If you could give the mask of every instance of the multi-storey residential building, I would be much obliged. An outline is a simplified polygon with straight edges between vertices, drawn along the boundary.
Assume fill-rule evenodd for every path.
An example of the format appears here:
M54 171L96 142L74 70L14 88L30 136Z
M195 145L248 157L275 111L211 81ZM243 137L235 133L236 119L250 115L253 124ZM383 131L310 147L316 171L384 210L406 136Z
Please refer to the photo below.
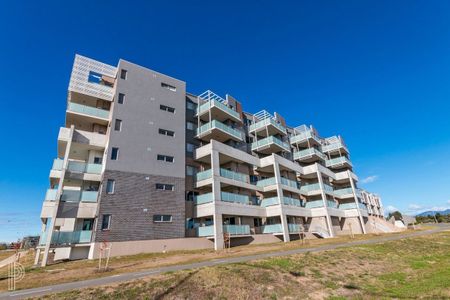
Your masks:
M350 233L366 233L372 213L368 211L367 202L359 190L347 147L340 135L322 139L315 128L303 125L295 127L288 126L282 116L262 111L253 114L244 112L240 101L228 95L224 99L210 91L197 95L187 93L184 82L123 60L115 67L77 55L70 78L65 125L59 131L57 153L50 174L50 186L46 194L41 215L43 226L36 262L45 265L50 257L54 259L96 258L106 244L113 255L180 249L212 248L223 249L225 237L233 245L281 241L287 242L303 235L310 237L329 237ZM374 216L382 216L380 198L373 198L380 202L370 207Z
M375 216L380 218L384 218L384 212L381 200L378 194L371 193L363 189L361 189L361 198L362 202L366 205L369 216Z

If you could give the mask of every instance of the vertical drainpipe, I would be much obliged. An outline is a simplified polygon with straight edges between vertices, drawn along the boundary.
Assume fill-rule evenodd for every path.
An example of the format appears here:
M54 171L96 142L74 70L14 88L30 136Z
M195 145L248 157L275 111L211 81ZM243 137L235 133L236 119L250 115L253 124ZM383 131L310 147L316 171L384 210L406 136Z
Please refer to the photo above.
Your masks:
M315 165L316 165L317 174L320 187L321 191L322 198L324 206L325 211L325 215L326 221L328 228L330 236L330 237L334 237L334 232L333 232L331 219L328 212L327 205L327 199L324 188L324 185L321 173L319 167L319 165L316 161Z
M279 200L280 213L281 223L283 231L283 238L284 242L288 242L290 241L289 230L287 221L287 217L283 212L282 204L283 198L283 191L281 185L281 176L280 171L279 164L274 153L273 155L272 153L274 171L276 182L278 200Z
M58 210L63 188L63 184L65 176L66 171L68 166L68 160L74 132L74 125L71 125L70 129L69 136L65 152L61 174L56 195L55 204L50 222L51 223L46 225L51 227L48 229L48 234L47 234L45 247L42 261L40 266L45 267L47 264L49 251L50 249L51 241L54 230Z
M219 176L220 178L220 165L219 154L217 150L213 147L211 151L211 158L212 180L212 188L214 208L213 210L214 232L214 249L217 250L223 249L224 245L223 234L223 224L222 213L218 210L217 206L217 202L220 201L221 194L220 181Z
M360 222L361 227L363 234L365 234L367 233L365 227L362 216L360 210L359 206L359 202L356 194L356 190L352 176L350 170L347 170L347 173L349 177L354 198L358 214Z

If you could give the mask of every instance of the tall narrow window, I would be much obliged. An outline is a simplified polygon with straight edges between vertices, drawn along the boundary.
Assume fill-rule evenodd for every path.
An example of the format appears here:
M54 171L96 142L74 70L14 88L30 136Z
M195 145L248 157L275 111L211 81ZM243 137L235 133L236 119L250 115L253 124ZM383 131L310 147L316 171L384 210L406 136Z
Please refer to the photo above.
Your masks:
M186 151L190 153L193 153L195 149L196 146L194 144L188 143L186 145Z
M115 180L111 179L108 179L107 182L106 189L106 193L109 194L113 194L115 190Z
M196 124L192 122L188 121L186 123L186 128L189 130L195 130L196 128Z
M119 104L123 104L125 99L125 94L121 93L119 93L118 98L118 102Z
M101 229L104 230L109 230L111 225L111 214L104 214L102 217L102 224Z
M120 76L121 79L126 80L127 78L127 70L123 69L121 69Z
M195 167L187 165L186 168L186 175L190 176L194 176L196 174L196 170L197 170Z
M114 127L115 131L121 131L122 124L122 120L118 119L117 120L116 118Z
M111 153L111 160L117 160L119 155L119 148L115 147L113 147Z

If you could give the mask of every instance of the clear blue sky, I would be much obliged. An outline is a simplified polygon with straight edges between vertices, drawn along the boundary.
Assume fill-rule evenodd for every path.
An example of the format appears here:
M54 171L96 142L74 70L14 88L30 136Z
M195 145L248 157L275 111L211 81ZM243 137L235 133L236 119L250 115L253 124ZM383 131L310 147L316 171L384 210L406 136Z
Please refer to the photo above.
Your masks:
M49 170L56 153L58 127L63 126L68 83L75 52L114 65L122 58L187 81L189 91L197 93L210 89L221 95L228 93L242 101L250 113L262 109L279 112L292 125L313 124L323 136L341 134L347 142L362 187L380 194L386 206L393 206L404 211L416 211L432 207L450 207L450 1L370 1L297 1L293 2L257 1L227 1L220 5L205 1L160 1L130 4L126 1L81 1L45 3L40 2L4 1L0 4L0 73L1 103L0 116L2 121L0 154L2 158L0 177L0 240L12 240L24 234L38 234L40 227L39 213L49 181Z

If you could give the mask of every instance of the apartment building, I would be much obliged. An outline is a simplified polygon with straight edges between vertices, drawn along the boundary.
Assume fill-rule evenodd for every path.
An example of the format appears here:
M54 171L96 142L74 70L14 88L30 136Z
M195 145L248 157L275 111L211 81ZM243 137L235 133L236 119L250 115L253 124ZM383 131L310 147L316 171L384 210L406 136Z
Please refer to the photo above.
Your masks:
M68 91L65 125L59 129L57 153L50 172L50 183L41 212L42 231L35 262L45 266L49 260L95 258L106 248L114 255L120 255L181 249L213 248L217 250L224 248L224 239L233 245L282 241L287 242L304 236L322 238L351 233L366 233L371 218L383 223L381 200L374 195L359 189L347 146L341 136L323 138L313 126L289 126L281 115L263 110L256 113L244 112L242 103L228 94L223 98L210 91L197 95L187 93L185 82L123 60L115 67L76 54Z

